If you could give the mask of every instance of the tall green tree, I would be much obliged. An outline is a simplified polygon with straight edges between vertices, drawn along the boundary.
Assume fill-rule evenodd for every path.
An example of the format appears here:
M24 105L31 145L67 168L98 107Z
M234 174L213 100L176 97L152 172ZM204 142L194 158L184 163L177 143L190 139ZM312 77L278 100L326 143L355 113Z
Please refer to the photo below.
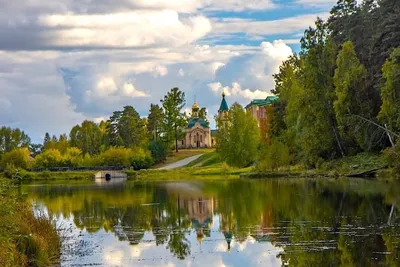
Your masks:
M161 132L163 119L164 115L162 108L155 104L151 104L148 117L147 120L147 128L152 140L158 140Z
M169 144L175 141L175 149L178 153L178 139L183 138L184 132L184 127L186 124L186 117L182 110L185 104L185 93L177 88L172 88L164 97L161 101L165 115L163 119L163 132L165 139Z
M220 131L217 142L217 151L220 155L230 166L243 167L247 166L256 160L258 155L258 148L260 144L260 131L255 120L250 113L246 113L242 106L238 103L234 103L229 110L228 122L218 121L218 127Z
M19 129L18 128L14 129L7 127L4 126L0 128L0 154L3 153L9 152L12 150L17 148L28 147L31 142L29 136Z
M335 70L334 81L336 96L334 103L335 114L342 140L346 142L347 149L356 141L361 147L367 149L366 142L368 138L368 132L355 126L357 122L354 117L349 116L350 114L354 114L362 116L366 118L371 118L372 107L366 87L367 76L368 74L366 69L360 62L355 52L355 48L351 41L348 41L343 44L336 61L337 67Z
M142 120L136 110L131 106L125 106L118 124L118 128L119 134L123 142L125 147L135 147L139 146L143 144L147 141L147 130L145 126L144 120Z
M383 123L391 130L396 132L400 132L400 47L397 47L391 54L383 66L382 70L385 81L381 88L381 92L382 104L378 119Z
M76 147L80 149L84 154L88 154L93 155L100 153L100 149L102 144L102 134L99 127L95 122L86 120L81 123L81 125L77 125L72 128L70 132L70 144L72 147Z

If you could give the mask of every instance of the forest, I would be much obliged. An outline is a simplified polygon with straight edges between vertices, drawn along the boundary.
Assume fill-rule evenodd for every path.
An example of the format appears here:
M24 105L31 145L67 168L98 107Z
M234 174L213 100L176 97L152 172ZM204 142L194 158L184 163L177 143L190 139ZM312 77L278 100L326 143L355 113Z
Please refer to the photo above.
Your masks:
M274 95L279 96L280 101L274 104L272 108L268 109L264 129L265 151L261 160L273 161L283 153L282 164L287 162L304 164L309 168L321 166L325 161L354 155L365 152L379 153L383 150L389 165L396 165L400 160L400 150L396 142L400 132L400 2L395 0L365 1L359 4L354 0L339 0L332 9L328 21L317 19L314 26L307 29L301 39L301 52L293 55L281 65L278 73L274 75L275 83ZM276 156L268 159L271 149Z

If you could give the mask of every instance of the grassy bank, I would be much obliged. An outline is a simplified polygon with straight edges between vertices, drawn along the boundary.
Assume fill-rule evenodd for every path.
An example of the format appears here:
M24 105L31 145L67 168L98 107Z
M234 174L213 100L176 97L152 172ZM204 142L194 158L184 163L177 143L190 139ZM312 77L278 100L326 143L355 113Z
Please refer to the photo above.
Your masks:
M180 150L177 152L173 152L169 155L165 161L159 164L154 165L152 168L153 169L161 168L162 167L176 162L184 159L190 157L201 154L206 154L211 153L215 151L215 149L211 148L209 149L190 149Z
M0 175L0 262L0 266L8 267L21 266L51 266L59 262L61 243L53 222L44 216L35 217L33 213L31 205L18 195L18 188L10 183L10 180L4 178Z

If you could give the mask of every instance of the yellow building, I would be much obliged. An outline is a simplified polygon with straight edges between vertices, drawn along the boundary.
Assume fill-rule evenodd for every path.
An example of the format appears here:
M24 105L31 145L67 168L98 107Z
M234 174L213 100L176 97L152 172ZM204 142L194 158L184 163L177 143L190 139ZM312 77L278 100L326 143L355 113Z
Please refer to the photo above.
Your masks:
M201 148L207 148L216 146L216 141L218 130L210 130L209 122L199 117L200 107L196 101L192 107L192 113L187 126L185 130L185 138L178 144L180 149ZM227 119L229 108L225 98L225 94L223 92L220 107L218 111L218 118L222 119L223 121Z

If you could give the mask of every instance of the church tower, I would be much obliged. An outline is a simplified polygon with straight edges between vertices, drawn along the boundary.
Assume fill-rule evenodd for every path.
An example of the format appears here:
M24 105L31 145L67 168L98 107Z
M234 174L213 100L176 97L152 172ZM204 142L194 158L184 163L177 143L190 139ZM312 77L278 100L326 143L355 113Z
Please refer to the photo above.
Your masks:
M194 118L198 118L199 116L199 110L200 108L198 104L197 105L197 101L196 100L192 107L192 117Z
M218 119L223 123L227 121L228 119L229 107L226 101L225 97L225 93L223 91L222 95L222 99L219 110L218 111Z

